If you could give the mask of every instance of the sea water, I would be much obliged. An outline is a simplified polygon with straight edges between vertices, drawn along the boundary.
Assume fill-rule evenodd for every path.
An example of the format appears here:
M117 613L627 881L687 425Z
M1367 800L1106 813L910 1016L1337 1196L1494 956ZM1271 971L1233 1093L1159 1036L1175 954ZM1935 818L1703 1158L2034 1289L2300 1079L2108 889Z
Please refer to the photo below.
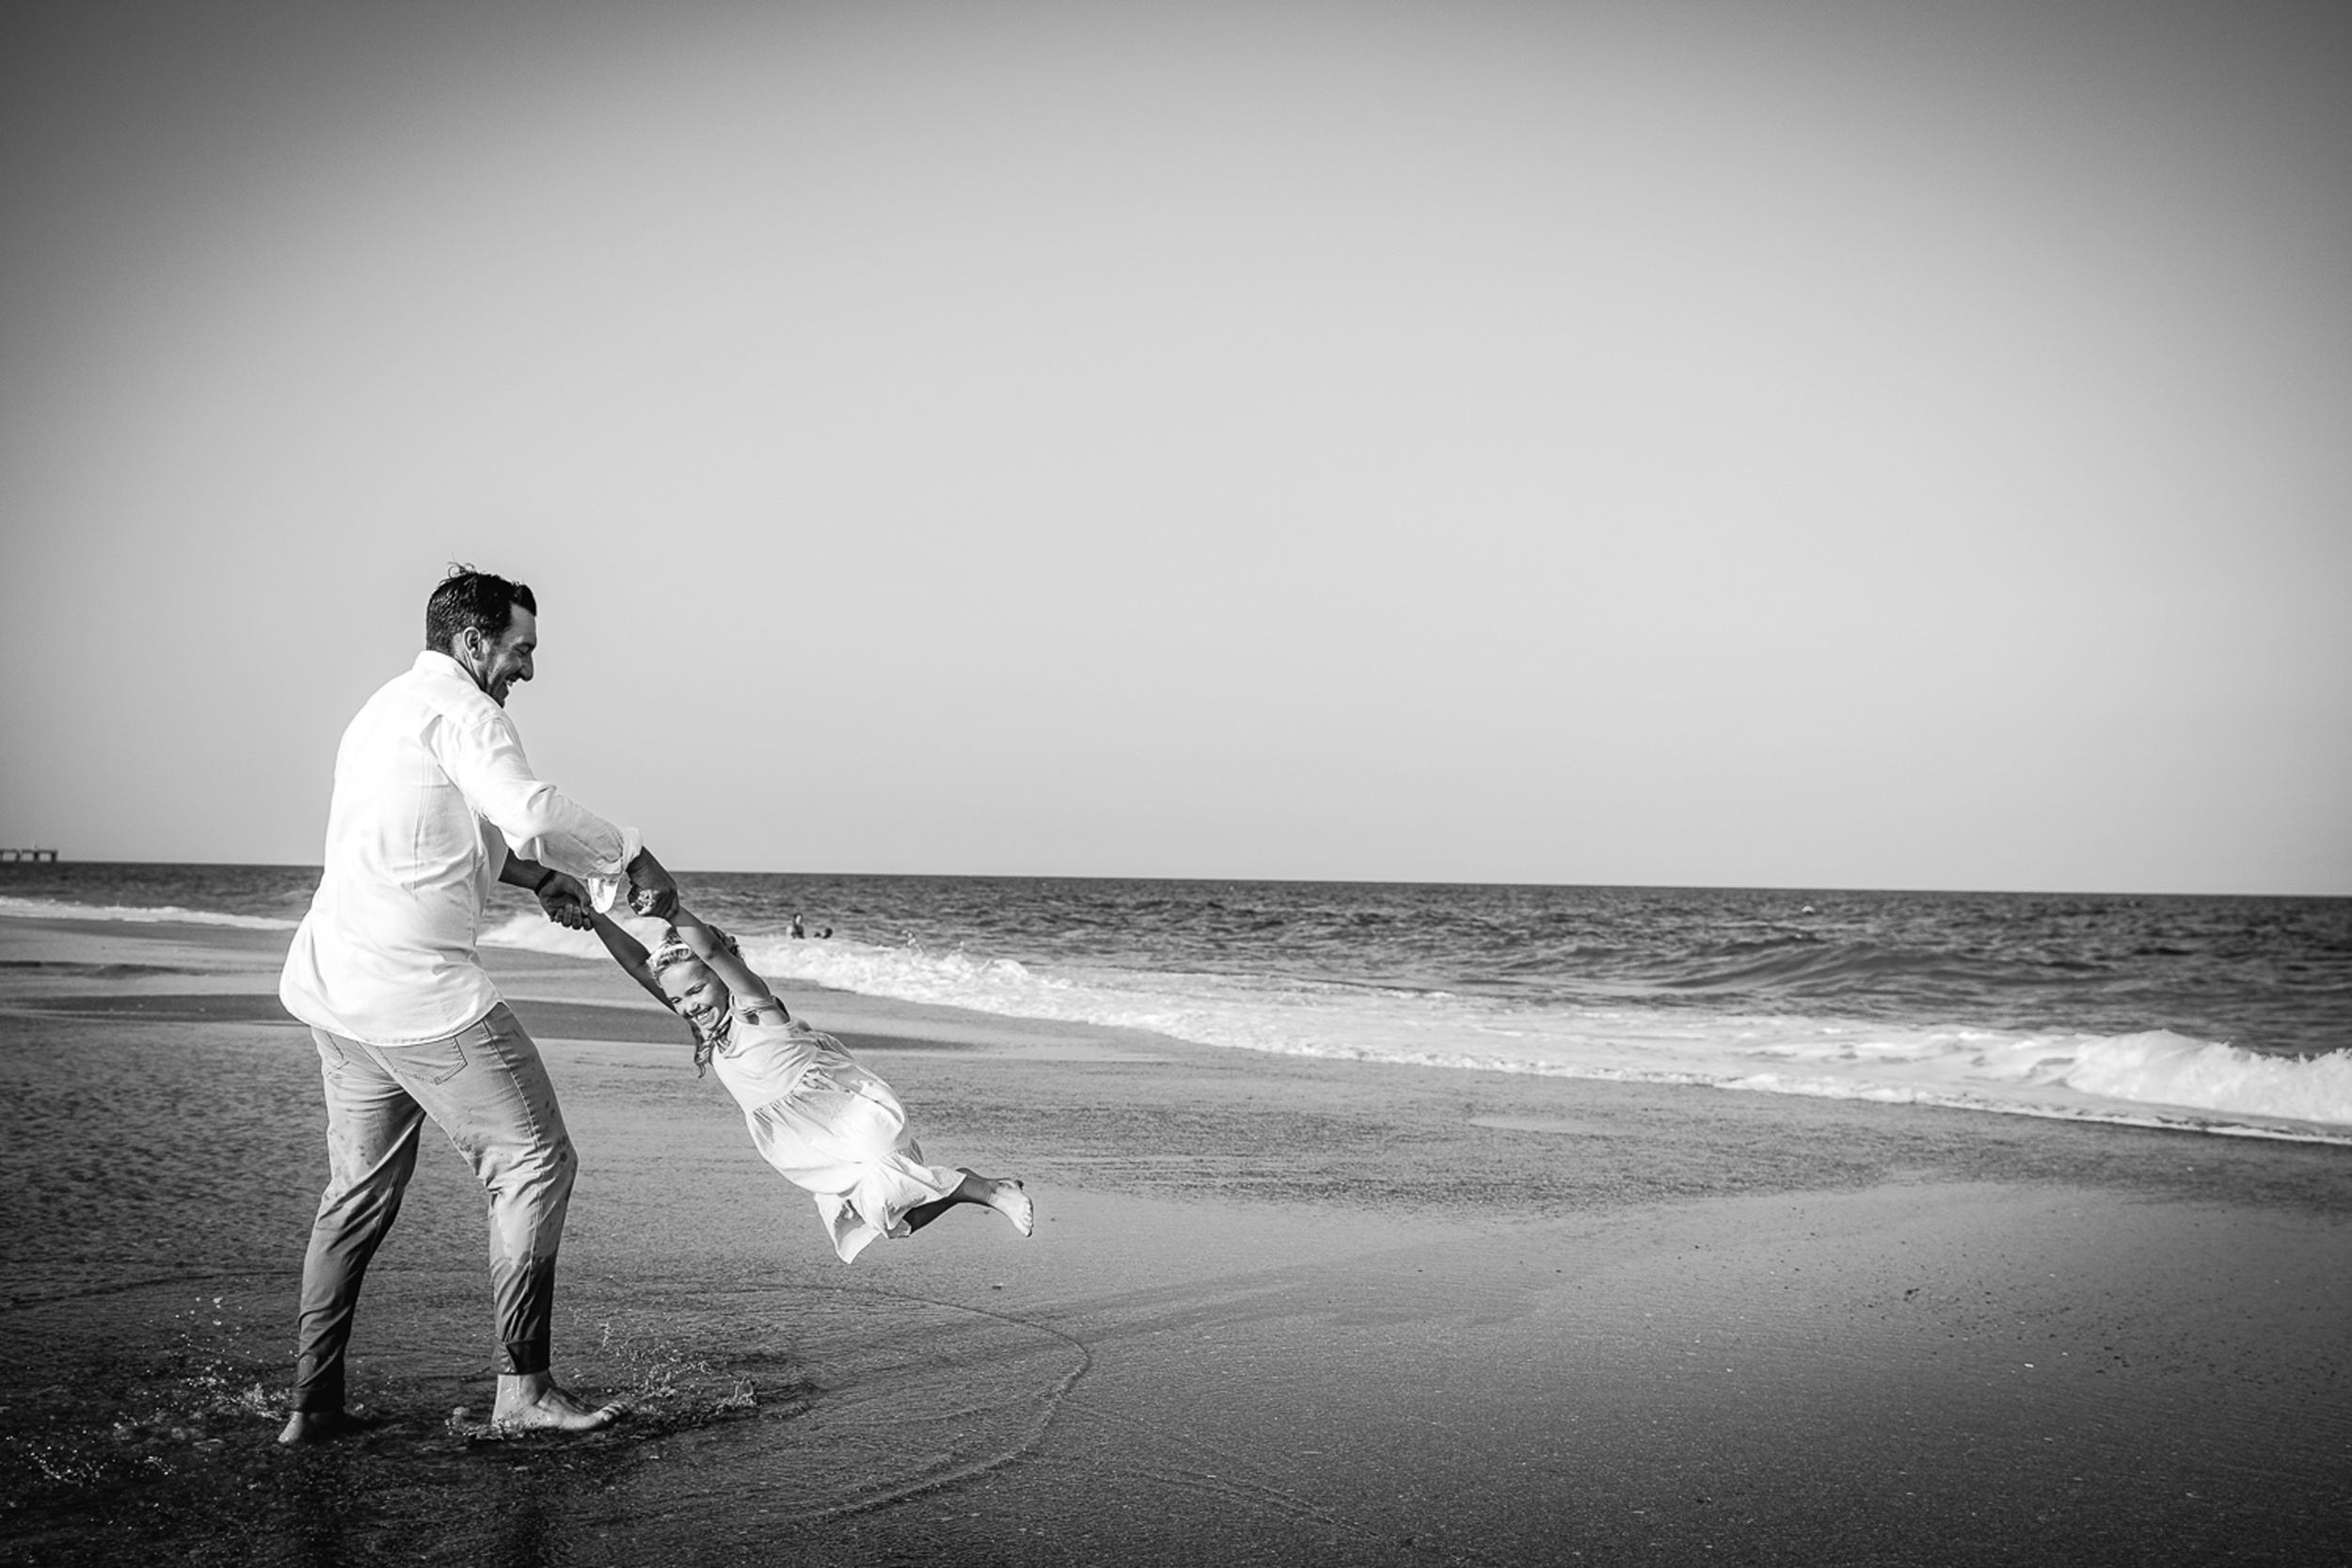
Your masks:
M1209 1046L1480 1070L1686 1084L2352 1143L2352 899L703 873L681 876L691 906L736 933L754 967L773 979L1012 1016L1147 1029ZM68 864L0 867L0 913L293 927L316 882L315 867ZM502 889L485 942L601 958L595 938L551 927L523 896Z

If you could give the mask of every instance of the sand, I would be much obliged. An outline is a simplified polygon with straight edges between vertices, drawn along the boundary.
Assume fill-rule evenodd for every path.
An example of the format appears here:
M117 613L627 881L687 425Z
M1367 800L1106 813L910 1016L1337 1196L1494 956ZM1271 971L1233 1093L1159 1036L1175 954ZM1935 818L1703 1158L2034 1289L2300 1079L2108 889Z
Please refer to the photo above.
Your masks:
M313 1051L273 1002L282 932L0 919L0 1561L628 1563L2324 1563L2352 1550L2352 1158L2345 1149L1825 1101L1276 1057L806 990L793 999L898 1087L934 1161L1025 1177L1040 1207L1033 1239L976 1209L840 1265L803 1197L761 1165L717 1081L693 1076L681 1028L604 967L502 951L488 959L548 1058L582 1158L556 1305L560 1375L633 1408L613 1433L570 1441L485 1441L491 1350L479 1196L457 1156L432 1134L402 1218L371 1275L355 1341L354 1392L378 1424L323 1449L278 1449L297 1267L326 1160Z

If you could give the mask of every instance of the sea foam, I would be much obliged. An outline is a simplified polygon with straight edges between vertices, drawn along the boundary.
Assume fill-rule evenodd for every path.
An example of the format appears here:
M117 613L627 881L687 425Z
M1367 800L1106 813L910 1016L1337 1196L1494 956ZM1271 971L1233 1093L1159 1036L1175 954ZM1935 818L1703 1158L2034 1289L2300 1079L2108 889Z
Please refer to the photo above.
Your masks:
M1629 1003L1518 1005L1486 997L1273 977L1070 965L1049 974L1014 960L845 940L786 940L746 937L744 957L763 975L882 997L1021 1017L1151 1031L1200 1044L1281 1053L1922 1104L2352 1144L2352 1052L2305 1057L2265 1055L2163 1030L2106 1035L1874 1022L1819 1016L1708 1013ZM603 957L598 941L524 914L485 934L485 942L587 958Z
M256 929L293 930L298 922L277 918L193 910L174 906L148 907L97 906L50 900L0 896L0 917L68 919L139 923L192 924Z

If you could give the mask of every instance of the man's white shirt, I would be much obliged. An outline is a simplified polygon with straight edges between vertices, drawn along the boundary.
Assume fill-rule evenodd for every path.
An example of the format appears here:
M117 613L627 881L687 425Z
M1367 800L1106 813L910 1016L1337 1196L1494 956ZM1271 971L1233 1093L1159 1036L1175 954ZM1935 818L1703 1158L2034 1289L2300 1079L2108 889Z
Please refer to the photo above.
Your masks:
M458 1033L483 1018L501 998L476 954L483 911L509 851L580 877L621 878L641 848L639 835L585 811L533 776L511 720L449 655L429 649L365 703L344 733L338 752L321 885L293 941L281 979L280 999L297 1020L378 1046L408 1044Z

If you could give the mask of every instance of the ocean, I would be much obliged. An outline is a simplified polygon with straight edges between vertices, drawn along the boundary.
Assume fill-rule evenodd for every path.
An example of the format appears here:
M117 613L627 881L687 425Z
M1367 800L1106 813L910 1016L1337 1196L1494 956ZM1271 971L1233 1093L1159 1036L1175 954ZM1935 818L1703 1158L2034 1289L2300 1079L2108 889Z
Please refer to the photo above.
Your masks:
M1146 1029L1214 1047L1494 1071L1671 1083L2352 1144L2352 899L1013 878L681 873L688 902L738 935L753 965L788 993L794 982L996 1014ZM316 867L62 863L0 866L0 912L137 921L178 918L291 929L316 883ZM550 927L521 895L502 889L483 934L486 944L601 958L594 937Z

